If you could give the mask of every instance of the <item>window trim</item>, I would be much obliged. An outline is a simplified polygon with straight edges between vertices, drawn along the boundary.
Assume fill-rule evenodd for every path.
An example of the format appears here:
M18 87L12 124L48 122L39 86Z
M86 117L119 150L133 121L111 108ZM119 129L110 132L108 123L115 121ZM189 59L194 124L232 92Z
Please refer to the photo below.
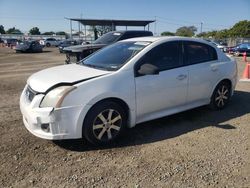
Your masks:
M197 41L182 41L183 51L184 52L183 55L183 60L184 66L186 66L200 64L214 61L218 61L218 55L217 51L213 46ZM216 59L211 60L201 61L193 63L188 62L191 60L189 60L186 48L186 45L189 43L196 43L207 46L208 48L209 53L210 53L212 48L213 50L214 51L216 55Z
M168 68L160 70L158 71L161 72L174 69L179 68L185 66L184 60L183 56L184 58L184 51L183 51L184 49L183 44L181 40L175 40L173 41L167 41L160 44L152 48L148 51L138 60L137 61L134 65L134 77L139 77L144 76L146 75L141 75L138 73L139 67L143 65L146 62L140 62L148 53L157 47L158 47L165 44L175 42L177 42L180 50L179 56L179 60L180 62L179 66L174 67L172 68Z

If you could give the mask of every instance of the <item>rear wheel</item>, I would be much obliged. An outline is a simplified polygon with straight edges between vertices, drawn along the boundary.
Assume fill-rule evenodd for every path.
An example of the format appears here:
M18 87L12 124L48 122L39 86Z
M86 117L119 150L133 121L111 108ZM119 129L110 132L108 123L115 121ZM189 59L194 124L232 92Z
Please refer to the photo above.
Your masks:
M125 110L118 104L114 102L110 101L105 101L94 106L88 113L84 122L83 129L83 134L88 141L94 144L99 145L104 145L110 143L119 137L119 136L123 131L126 125L127 121L127 116Z
M46 47L50 47L52 45L50 43L46 43Z
M210 106L212 109L216 109L217 110L222 109L228 104L231 94L231 88L229 83L224 81L220 83L215 89L211 99Z

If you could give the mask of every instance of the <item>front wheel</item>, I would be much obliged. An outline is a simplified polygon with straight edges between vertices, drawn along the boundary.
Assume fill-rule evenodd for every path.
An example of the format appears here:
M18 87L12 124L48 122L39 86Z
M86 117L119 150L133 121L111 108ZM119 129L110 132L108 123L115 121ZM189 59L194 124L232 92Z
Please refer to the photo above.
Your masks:
M211 98L210 106L211 108L216 110L223 109L228 103L231 96L231 89L230 85L226 82L221 82L215 89L213 94Z
M95 105L88 113L85 119L83 127L83 134L87 140L93 144L98 145L104 145L110 143L116 139L118 138L118 137L123 131L126 125L127 121L127 116L125 110L118 104L114 102L110 101L106 101Z

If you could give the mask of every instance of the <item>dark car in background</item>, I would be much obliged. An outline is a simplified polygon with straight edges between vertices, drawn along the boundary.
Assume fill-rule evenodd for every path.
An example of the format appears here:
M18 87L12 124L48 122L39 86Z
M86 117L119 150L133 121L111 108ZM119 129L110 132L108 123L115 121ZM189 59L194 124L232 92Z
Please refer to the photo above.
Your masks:
M247 56L248 55L249 57L250 53L250 43L243 43L238 45L232 49L234 55L237 56L243 55L243 54L245 51Z
M17 53L20 52L41 52L43 51L43 47L38 41L32 40L28 40L30 41L25 41L18 43L15 49Z
M106 46L121 40L124 40L130 38L140 37L149 36L153 36L153 33L149 31L140 31L133 30L129 31L113 31L105 34L91 44L80 45L72 46L63 49L64 53L66 53L66 58L65 63L67 64L71 63L75 63L83 59L94 52Z
M73 46L79 44L76 40L72 40L68 39L67 40L63 40L63 41L59 43L58 48L60 53L63 53L64 48L71 46Z
M16 46L19 41L20 43L20 40L12 38L7 38L9 39L4 39L4 42L6 46Z

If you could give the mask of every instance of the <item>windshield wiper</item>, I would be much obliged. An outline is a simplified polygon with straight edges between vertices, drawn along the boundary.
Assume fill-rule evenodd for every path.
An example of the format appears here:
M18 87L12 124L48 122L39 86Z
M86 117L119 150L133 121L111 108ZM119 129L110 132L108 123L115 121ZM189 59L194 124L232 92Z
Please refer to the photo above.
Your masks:
M100 66L98 66L90 64L84 64L84 62L82 62L82 65L93 68L98 69L105 70L109 70L107 68Z

